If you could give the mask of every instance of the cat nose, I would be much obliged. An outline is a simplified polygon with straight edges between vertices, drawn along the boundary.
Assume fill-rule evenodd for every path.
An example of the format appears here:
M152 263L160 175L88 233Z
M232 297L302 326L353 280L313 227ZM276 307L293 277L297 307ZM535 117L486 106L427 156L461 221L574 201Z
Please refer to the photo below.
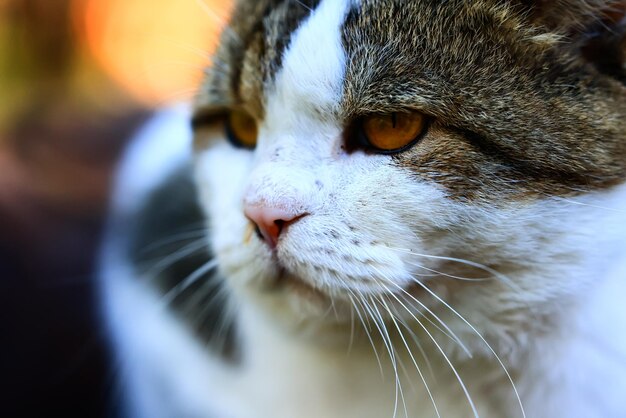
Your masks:
M287 211L282 209L264 206L251 206L247 205L244 209L244 213L247 218L255 224L257 233L273 250L276 246L281 233L287 225L306 215L305 213L296 213Z

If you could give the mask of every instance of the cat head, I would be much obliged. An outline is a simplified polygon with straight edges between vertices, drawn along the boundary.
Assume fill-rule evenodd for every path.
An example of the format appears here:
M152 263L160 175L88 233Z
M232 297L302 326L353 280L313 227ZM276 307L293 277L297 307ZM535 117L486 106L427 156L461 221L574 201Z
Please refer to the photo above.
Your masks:
M294 318L294 323L349 321L354 309L363 315L413 315L415 310L445 309L442 300L483 324L514 324L530 321L528 313L552 315L556 300L565 302L592 287L616 243L622 212L601 209L620 207L626 173L626 91L622 66L593 60L586 49L592 39L604 39L606 27L619 34L623 6L607 1L524 2L520 1L442 1L257 0L238 2L197 99L195 118L198 185L211 227L211 243L230 286L238 297L252 298L278 316ZM612 51L618 57L622 43L614 43Z

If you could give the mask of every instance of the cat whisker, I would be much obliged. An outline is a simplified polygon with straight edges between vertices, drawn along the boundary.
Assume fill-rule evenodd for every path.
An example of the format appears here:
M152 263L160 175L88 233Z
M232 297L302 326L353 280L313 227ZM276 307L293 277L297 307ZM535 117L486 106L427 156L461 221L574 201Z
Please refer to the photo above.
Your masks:
M380 295L380 297L386 300L389 308L393 310L395 319L398 324L401 325L411 338L412 342L413 342L420 352L422 358L426 364L429 370L430 377L436 381L433 368L429 358L427 356L416 334L414 329L410 326L403 317L399 315L393 301L385 297L385 295ZM410 381L412 388L415 392L415 387L412 381ZM409 379L410 380L410 376L407 376Z
M398 364L402 373L403 376L405 377L410 389L411 390L406 392L409 393L413 393L417 392L416 387L413 381L412 377L415 373L414 372L410 372L406 365L405 365L404 361L401 360L401 356L398 356ZM396 332L396 331L392 329L392 331Z
M371 330L377 328L377 324L373 321L375 321L373 316L369 308L369 305L365 297L362 292L357 289L355 289L357 295L357 300L360 304L363 309L363 317L367 326L367 329L371 331ZM381 346L385 344L381 342ZM383 370L381 367L381 373Z
M442 418L440 414L432 393L428 384L412 352L412 351L407 342L402 331L397 322L395 316L384 299L382 299L382 303L384 304L385 308L390 316L393 323L396 328L401 339L423 383L432 403L438 418ZM393 295L393 293L390 294Z
M333 298L330 299L332 311L334 312L335 318L338 322L339 320L339 315L336 308L335 303L335 299Z
M552 196L553 199L556 200L576 205L584 206L593 208L598 209L620 213L625 213L626 215L626 210L591 204L586 203L577 201L570 199L556 196Z
M228 297L227 289L220 280L208 280L198 288L194 289L193 294L189 299L185 300L181 308L184 315L189 316L194 315L194 321L201 330L206 322L206 318L211 318L212 322L211 328L210 337L206 343L207 347L211 346L219 352L225 352L228 341L229 328L234 322L234 313L230 305L232 298ZM218 303L222 309L217 309L218 317L210 316L211 309ZM199 312L194 312L201 303L203 304ZM200 275L200 270L193 273ZM189 289L190 284L184 287ZM174 298L173 297L167 302L171 302ZM180 289L180 293L185 290Z
M173 264L188 256L208 247L208 245L205 239L201 238L190 243L184 246L180 249L171 254L162 258L151 267L147 273L151 277L158 277L158 274Z
M297 3L308 10L310 12L312 12L312 9L300 0L296 0Z
M244 43L241 38L231 27L227 25L228 22L226 17L219 15L216 11L212 9L202 0L196 0L196 2L200 8L204 11L209 18L222 29L221 33L228 36L238 47L243 47Z
M174 299L190 286L197 281L213 270L218 266L218 260L210 260L201 266L179 283L166 293L161 300L166 306L170 304Z
M233 301L229 296L227 287L219 280L208 280L200 288L194 290L194 294L190 299L186 300L183 309L186 315L195 314L195 321L201 329L209 318L212 320L211 326L213 330L209 339L206 343L206 347L211 346L219 352L225 352L229 334L235 317L234 310L231 305ZM217 317L209 315L217 304L222 308L217 310ZM196 308L201 302L203 305L199 312L195 313Z
M443 256L438 256L418 253L410 249L395 247L387 247L391 250L408 254L418 257L434 259L453 262L480 269L490 274L511 288L518 291L521 289L507 276L488 266L474 261L459 258Z
M179 100L188 99L189 96L197 92L197 87L192 87L190 88L183 88L173 92L162 98L155 103L156 107L160 107L165 106L172 102L178 101Z
M218 344L217 349L221 352L225 351L228 340L227 336L230 331L235 319L235 312L231 305L232 298L229 297L227 288L222 286L213 296L198 315L202 324L204 323L213 305L222 302L223 309L220 308L217 319L217 330L213 333L209 343ZM214 289L210 288L207 292L208 294Z
M328 307L322 316L322 320L325 320L333 309L334 309L334 301L331 297L330 299L330 303ZM335 310L335 314L337 314L336 312Z
M373 308L362 293L357 290L358 294L361 295L361 299L362 305L364 309L367 314L367 317L371 318L374 328L378 331L381 338L382 343L390 357L391 362L394 370L394 378L397 384L397 380L398 376L392 349L390 345L389 345L382 328L374 312ZM397 405L397 395L398 395L396 391L396 407ZM383 323L384 326L384 320ZM395 411L394 414L395 417Z
M211 55L209 54L203 49L192 45L179 42L174 39L164 36L159 37L162 41L186 51L193 53L200 58L207 59L208 62L211 58Z
M421 355L425 362L428 369L429 369L429 373L432 379L436 381L436 375L432 366L432 364L426 352L414 331L407 323L400 318L399 320L400 324L404 327L420 352Z
M456 368L446 354L434 337L428 330L421 322L422 321L417 320L418 325L425 331L445 360L448 364L453 373L457 379L472 410L473 414L475 418L479 418L478 412L471 396L466 386L458 372Z
M352 295L348 294L348 298L350 301L350 333L348 346L347 353L350 354L352 350L354 342L355 334L355 328L354 305L354 301Z
M470 358L473 357L471 353L456 334L452 331L446 323L442 320L430 309L418 299L412 295L401 286L391 280L386 278L378 269L376 269L381 276L379 277L387 283L391 284L412 300L419 304L422 309L423 309L431 315L443 326L446 331L442 329L429 318L422 314L422 317L425 319L437 329L452 340L457 343ZM417 320L415 314L401 301L396 297L395 292L392 292L388 287L381 283L379 283L384 289L387 292L397 300L400 304L413 318Z
M363 301L351 291L350 292L351 294L350 299L353 304L352 306L356 313L359 319L366 334L366 336L370 343L374 352L379 368L382 377L384 377L384 371L381 360L372 337L370 333L371 328L369 325L369 320L367 324L358 306L354 301L354 300L364 308Z
M169 59L166 60L150 63L144 70L140 72L139 77L145 77L151 75L156 71L160 69L174 68L177 69L187 69L196 70L200 75L206 69L206 65L196 63L188 61L182 60Z
M386 327L383 317L378 309L372 296L370 296L370 313L374 319L374 323L378 329L385 345L388 351L394 372L395 377L396 387L393 418L397 417L397 411L399 400L401 399L403 403L406 417L409 417L406 408L406 403L398 370L398 366L395 349L394 349L392 340Z
M522 401L516 386L508 370L500 358L495 351L478 330L457 311L446 302L423 283L421 282L415 282L417 283L436 299L445 306L468 326L482 341L494 356L505 373L513 389L521 410L522 416L525 418L526 416Z
M462 343L460 339L456 336L447 331L436 323L426 315L424 313L417 311L421 318L427 321L433 327L442 334L461 347L466 354L468 354ZM412 306L412 302L414 302L414 300L409 299L405 294L401 293L395 296L401 297L409 306ZM438 322L442 322L438 317L431 312L426 312L431 314ZM410 314L413 314L413 311L408 310Z
M185 301L185 305L184 307L187 312L191 313L199 304L204 302L204 305L201 311L197 313L196 318L203 318L205 315L213 306L218 300L218 296L221 294L224 287L219 287L223 284L217 280L210 281L210 280L203 283L203 284L190 299ZM208 296L211 298L207 301Z
M475 418L479 418L479 415L470 393L457 370L440 345L431 333L423 323L414 315L414 318L418 324L426 333L433 342L439 352L440 352L458 381L471 408ZM393 293L381 283L387 294L393 294Z
M184 303L181 310L187 315L194 315L194 318L201 318L206 311L216 302L215 297L219 290L215 291L219 284L210 280L203 283L197 288L195 288L191 296L183 301ZM203 305L199 312L193 312L201 305Z
M145 246L141 249L141 253L148 253L152 251L163 247L169 244L172 244L189 239L195 238L197 239L206 237L207 231L203 228L199 228L181 232L181 233L170 235L166 238L151 243Z
M224 26L228 23L227 17L221 15L210 7L202 0L196 0L196 4L200 7L213 22L213 23L218 25L220 28Z
M410 262L406 262L409 264L422 269L432 272L433 274L429 276L420 273L419 276L422 277L433 277L442 276L454 279L463 281L476 282L481 282L490 280L490 278L470 278L453 275L433 269L424 266L418 263Z
M354 293L347 287L344 279L338 276L338 280L345 289L346 287L349 293L348 298L350 301L350 334L348 348L347 353L349 354L351 351L354 343L355 333L355 326L354 309L356 308L354 298Z

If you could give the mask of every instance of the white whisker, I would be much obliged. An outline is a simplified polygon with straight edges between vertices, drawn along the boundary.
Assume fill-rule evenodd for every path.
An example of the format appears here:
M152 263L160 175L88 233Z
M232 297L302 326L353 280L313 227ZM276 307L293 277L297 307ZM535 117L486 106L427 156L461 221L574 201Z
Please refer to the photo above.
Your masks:
M174 287L164 295L161 301L164 305L168 305L179 295L186 289L194 283L205 275L210 272L218 266L218 260L210 260L204 264L197 269Z
M419 257L441 260L455 262L477 268L489 273L514 290L520 290L518 286L509 278L505 275L490 267L474 261L452 257L430 255L418 253L410 249L400 248L393 248L389 247L390 250L407 253Z
M212 19L214 23L221 27L227 24L227 18L224 16L220 16L216 11L212 9L202 0L196 0L197 5L205 12L208 17Z
M420 368L417 363L411 350L391 310L384 299L381 300L390 316L408 353L423 383L430 398L436 413L437 417L441 418L439 411L431 391L425 378Z
M436 381L436 376L430 360L427 355L427 354L418 338L413 330L404 320L399 320L400 324L403 325L406 330L420 352L421 355L429 370L429 373L432 379Z
M406 403L400 379L398 372L397 363L395 352L391 338L385 325L383 317L376 306L374 299L370 295L371 309L371 314L374 320L374 324L376 325L387 348L395 375L396 387L393 418L397 416L397 411L399 398L402 400L406 417L408 417L408 413L406 407Z
M147 253L170 244L176 243L182 241L193 238L199 239L204 238L207 232L204 228L199 229L194 229L176 234L169 235L168 237L149 244L143 247L140 251L143 253Z
M494 356L499 363L501 367L505 373L508 379L511 384L520 407L522 414L524 418L526 417L525 411L519 394L516 386L508 370L500 358L495 351L478 330L470 323L459 313L423 283L419 282L420 285L429 293L449 309L471 329L482 341L488 348Z
M444 351L436 340L424 325L417 319L418 324L427 334L431 339L448 364L458 381L472 410L473 414L475 418L479 418L477 410L470 394L465 384L461 378L458 372L453 364L447 356Z
M370 327L365 321L357 305L354 305L355 310L364 329L367 337L371 345L378 363L381 375L384 379L384 371L381 360L372 337L370 333ZM364 302L357 297L357 302L363 307L365 312Z
M200 58L206 59L207 61L211 59L211 55L204 49L189 44L185 44L178 41L172 38L161 36L160 38L165 42L166 42L183 50L193 53Z
M441 332L457 343L470 358L473 357L471 353L457 335L451 330L447 324L442 320L424 304L412 295L401 286L391 280L386 278L377 268L376 270L381 276L380 278L384 280L387 283L391 284L418 304L427 312L431 315L444 327L445 331L427 317L422 315L424 319L425 319ZM385 291L392 295L411 316L417 320L414 313L403 303L396 297L395 293L381 283L381 285Z
M465 281L476 282L480 282L489 280L489 278L470 278L453 275L426 267L418 263L412 262L406 262L409 264L414 266L431 272L436 274L430 275L431 277L442 276L458 280ZM420 273L419 276L421 277L425 277L429 276Z
M626 211L622 209L613 208L604 206L590 204L573 200L571 199L555 196L551 196L553 199L576 205L584 206L592 208L621 213L626 213Z
M203 249L207 248L208 245L205 239L201 238L186 245L177 251L162 258L151 267L147 273L151 277L157 277L159 273L160 273L168 267L182 259Z
M223 34L227 35L231 41L235 43L237 46L242 47L244 43L239 35L232 28L227 25L228 19L224 16L220 16L216 11L212 9L202 0L196 0L196 2L199 6L213 22L217 24L219 28L223 28Z

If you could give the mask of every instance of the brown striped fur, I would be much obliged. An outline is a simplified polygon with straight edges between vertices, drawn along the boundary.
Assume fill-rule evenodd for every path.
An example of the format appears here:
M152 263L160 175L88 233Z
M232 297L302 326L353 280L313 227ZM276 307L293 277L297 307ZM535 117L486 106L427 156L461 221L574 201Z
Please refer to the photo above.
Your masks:
M431 129L422 142L395 158L396 162L419 176L440 183L454 198L490 200L496 195L518 198L546 195L568 195L618 184L626 178L626 86L620 81L625 69L607 71L591 62L584 48L592 39L604 45L589 33L619 33L625 3L605 0L544 2L468 1L433 1L369 0L355 4L344 25L343 34L348 63L346 70L342 114L346 126L363 114L404 109L422 110L433 118ZM215 109L241 107L259 119L263 119L265 95L281 64L281 57L293 32L318 1L240 1L198 101L198 116ZM608 53L621 56L621 44L617 43Z
M347 116L405 108L419 109L436 118L433 128L421 144L396 157L399 164L443 185L458 197L492 199L495 192L519 196L531 194L570 194L582 189L609 187L626 178L626 88L612 77L604 75L582 57L574 37L532 24L529 17L504 4L485 1L380 2L372 1L353 11L344 30L350 65L346 74L345 107ZM372 24L385 21L386 25Z
M281 66L282 55L289 42L292 33L317 5L320 0L261 0L257 1L239 1L231 20L231 25L224 32L220 46L215 56L213 65L198 97L199 115L207 108L232 108L241 107L257 118L262 120L264 113L264 101L265 89Z

